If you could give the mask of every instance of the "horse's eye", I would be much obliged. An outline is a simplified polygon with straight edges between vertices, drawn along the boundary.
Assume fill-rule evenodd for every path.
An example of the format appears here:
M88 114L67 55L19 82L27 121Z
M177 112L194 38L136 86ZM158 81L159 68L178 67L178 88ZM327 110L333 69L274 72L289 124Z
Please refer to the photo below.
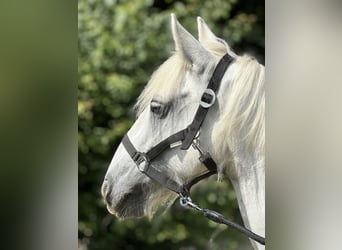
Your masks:
M167 114L168 109L168 105L157 101L152 100L150 105L150 109L152 113L156 115L156 116L160 118L164 118Z
M162 113L162 108L161 104L153 103L151 103L151 111L156 114L157 114L157 115Z

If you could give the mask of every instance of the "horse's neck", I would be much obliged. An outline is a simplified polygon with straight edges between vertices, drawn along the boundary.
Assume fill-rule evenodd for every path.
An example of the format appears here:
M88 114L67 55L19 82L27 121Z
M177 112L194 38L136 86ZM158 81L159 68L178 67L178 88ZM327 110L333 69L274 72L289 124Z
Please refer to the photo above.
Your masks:
M265 174L264 157L246 157L246 154L237 154L235 157L235 164L236 178L232 178L232 183L234 187L237 197L240 210L245 226L254 232L262 236L265 236ZM252 240L252 242L254 249L264 249L264 246L261 245Z

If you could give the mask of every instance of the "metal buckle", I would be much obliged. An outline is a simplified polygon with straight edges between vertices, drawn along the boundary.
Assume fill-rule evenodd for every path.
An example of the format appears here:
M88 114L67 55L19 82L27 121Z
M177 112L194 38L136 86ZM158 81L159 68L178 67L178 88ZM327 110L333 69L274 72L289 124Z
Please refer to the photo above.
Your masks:
M192 143L192 147L196 150L199 151L200 155L203 155L203 152L201 148L200 147L200 140L199 135L200 137L200 131L198 131L198 132L194 139Z
M136 162L137 166L139 170L140 171L144 173L145 172L146 172L149 166L149 161L145 153L139 153L139 157Z
M216 98L216 96L215 92L211 89L207 88L202 95L200 103L200 107L201 106L204 108L208 108L212 106L215 102ZM208 103L202 100L204 95L207 94L211 96L211 101Z
M194 203L192 201L190 197L191 196L181 196L179 200L181 206L184 207L188 206L194 209L202 212L204 211L201 207Z
M183 196L185 197L181 196L179 199L180 205L184 207L188 205L188 203L192 201L190 197L188 196Z

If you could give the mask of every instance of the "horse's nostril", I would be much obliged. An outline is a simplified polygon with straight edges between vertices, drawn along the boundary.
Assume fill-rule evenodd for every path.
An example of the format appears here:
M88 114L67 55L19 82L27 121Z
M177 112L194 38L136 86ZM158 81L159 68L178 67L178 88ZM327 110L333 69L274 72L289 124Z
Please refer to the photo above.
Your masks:
M112 205L112 200L111 195L112 191L112 187L109 182L107 179L107 181L105 180L102 185L102 191L101 189L102 195L106 204L110 206Z
M105 178L101 188L101 192L103 197L106 198L108 196L108 192L110 189L110 185L108 179L109 178Z

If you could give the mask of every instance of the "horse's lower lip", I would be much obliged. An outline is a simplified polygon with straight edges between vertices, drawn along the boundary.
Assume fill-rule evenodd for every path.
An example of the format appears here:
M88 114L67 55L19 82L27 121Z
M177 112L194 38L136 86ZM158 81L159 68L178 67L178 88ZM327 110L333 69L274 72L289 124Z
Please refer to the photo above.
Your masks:
M106 207L109 213L113 215L118 218L123 218L124 216L124 214L125 206L119 204L122 204L120 201L115 207L111 206L111 204L106 201L105 200Z
M106 200L105 198L104 202L106 206L107 211L111 214L118 218L122 218L123 217L122 214L123 216L122 212L119 211L121 211L119 207L118 209L118 206L114 207L111 206L110 202L106 201Z
M119 217L117 212L107 204L106 203L106 207L109 213L117 217Z

